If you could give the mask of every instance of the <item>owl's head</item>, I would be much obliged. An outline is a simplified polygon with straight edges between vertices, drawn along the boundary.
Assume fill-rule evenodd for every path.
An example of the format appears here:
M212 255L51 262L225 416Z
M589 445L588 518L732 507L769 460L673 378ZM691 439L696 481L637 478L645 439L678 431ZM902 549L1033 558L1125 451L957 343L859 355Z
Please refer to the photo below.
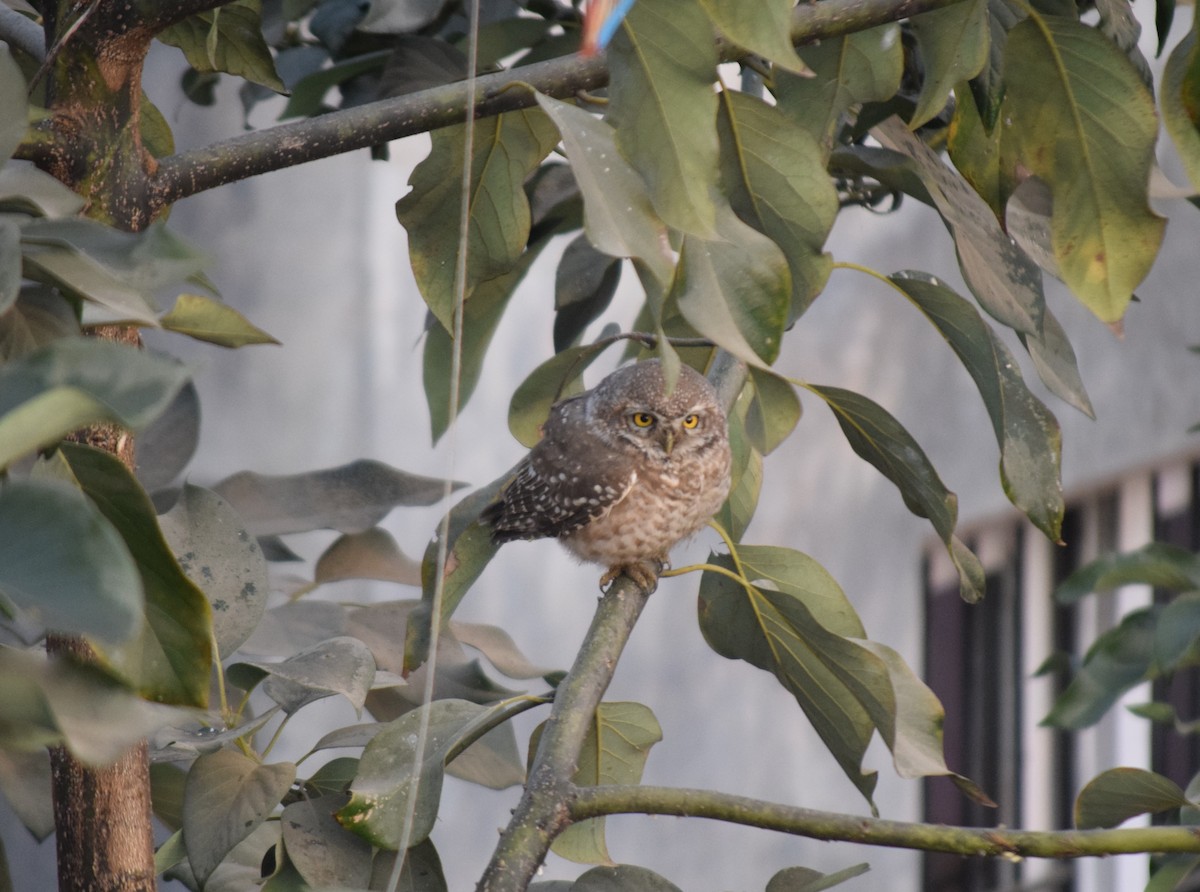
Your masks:
M641 453L651 452L663 458L688 456L726 438L726 417L714 389L707 379L686 365L682 366L674 388L667 394L661 366L659 360L650 360L619 368L603 380L588 394L587 413L612 446L631 448Z

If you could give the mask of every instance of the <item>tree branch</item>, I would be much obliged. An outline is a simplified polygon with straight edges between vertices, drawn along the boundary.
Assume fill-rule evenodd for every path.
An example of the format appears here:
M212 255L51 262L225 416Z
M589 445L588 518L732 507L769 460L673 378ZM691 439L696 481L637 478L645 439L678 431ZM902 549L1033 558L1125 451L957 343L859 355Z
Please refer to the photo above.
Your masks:
M162 159L150 187L153 205L162 207L181 198L228 183L462 122L465 115L468 88L460 82L334 112L316 118L277 126ZM478 78L475 118L487 117L535 105L533 94L517 85L527 84L552 97L565 98L607 86L609 74L604 58L585 59L571 55ZM791 38L798 44L837 36L951 5L961 0L822 0L798 5L792 15ZM722 60L737 60L745 52L729 44L721 43Z
M480 881L478 889L499 892L524 890L532 879L555 838L569 823L568 800L574 789L572 781L579 753L596 709L614 673L617 661L648 598L629 577L619 577L601 600L573 667L559 686L524 793Z
M972 828L883 820L806 809L712 791L648 786L612 785L578 789L568 806L571 822L617 814L630 813L709 818L828 841L840 841L975 856L1010 856L1058 859L1150 852L1166 853L1175 852L1200 853L1200 828L1173 826L1077 831L1025 831L1002 828Z

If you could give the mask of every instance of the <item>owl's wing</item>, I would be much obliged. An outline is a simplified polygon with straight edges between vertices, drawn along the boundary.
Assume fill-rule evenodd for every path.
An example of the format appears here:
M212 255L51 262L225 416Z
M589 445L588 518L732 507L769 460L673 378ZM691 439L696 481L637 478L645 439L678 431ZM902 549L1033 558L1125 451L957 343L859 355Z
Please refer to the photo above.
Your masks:
M556 405L544 427L544 436L520 465L513 481L494 502L482 512L481 518L492 526L492 540L498 544L514 540L562 536L577 530L606 513L627 495L636 481L636 473L621 456L616 455L589 435L583 421L581 404L574 398Z

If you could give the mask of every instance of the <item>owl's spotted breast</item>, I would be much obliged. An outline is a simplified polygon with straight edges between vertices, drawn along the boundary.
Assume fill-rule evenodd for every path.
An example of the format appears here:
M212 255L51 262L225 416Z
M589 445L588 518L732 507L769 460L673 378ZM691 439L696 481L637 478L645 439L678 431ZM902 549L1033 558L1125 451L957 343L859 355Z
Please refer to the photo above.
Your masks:
M656 359L617 370L591 391L558 403L552 409L539 442L520 465L512 483L483 514L496 542L556 536L576 557L609 566L604 582L626 570L647 590L653 589L658 568L674 545L695 533L720 509L730 486L730 454L725 416L708 381L685 366L674 389L666 394L661 369Z

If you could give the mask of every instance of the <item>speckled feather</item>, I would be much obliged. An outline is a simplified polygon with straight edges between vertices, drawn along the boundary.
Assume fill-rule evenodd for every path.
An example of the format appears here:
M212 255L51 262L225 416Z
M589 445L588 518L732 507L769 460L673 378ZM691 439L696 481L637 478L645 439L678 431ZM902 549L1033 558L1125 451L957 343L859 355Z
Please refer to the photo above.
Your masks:
M580 559L608 565L611 574L640 563L665 562L669 549L701 528L721 506L728 492L730 457L725 416L708 381L685 366L673 391L665 397L659 362L652 360L616 370L592 390L554 405L543 428L543 437L519 467L512 483L483 514L497 543L555 536ZM639 412L655 418L650 428L640 429L629 420ZM684 427L683 419L696 415L695 428Z

